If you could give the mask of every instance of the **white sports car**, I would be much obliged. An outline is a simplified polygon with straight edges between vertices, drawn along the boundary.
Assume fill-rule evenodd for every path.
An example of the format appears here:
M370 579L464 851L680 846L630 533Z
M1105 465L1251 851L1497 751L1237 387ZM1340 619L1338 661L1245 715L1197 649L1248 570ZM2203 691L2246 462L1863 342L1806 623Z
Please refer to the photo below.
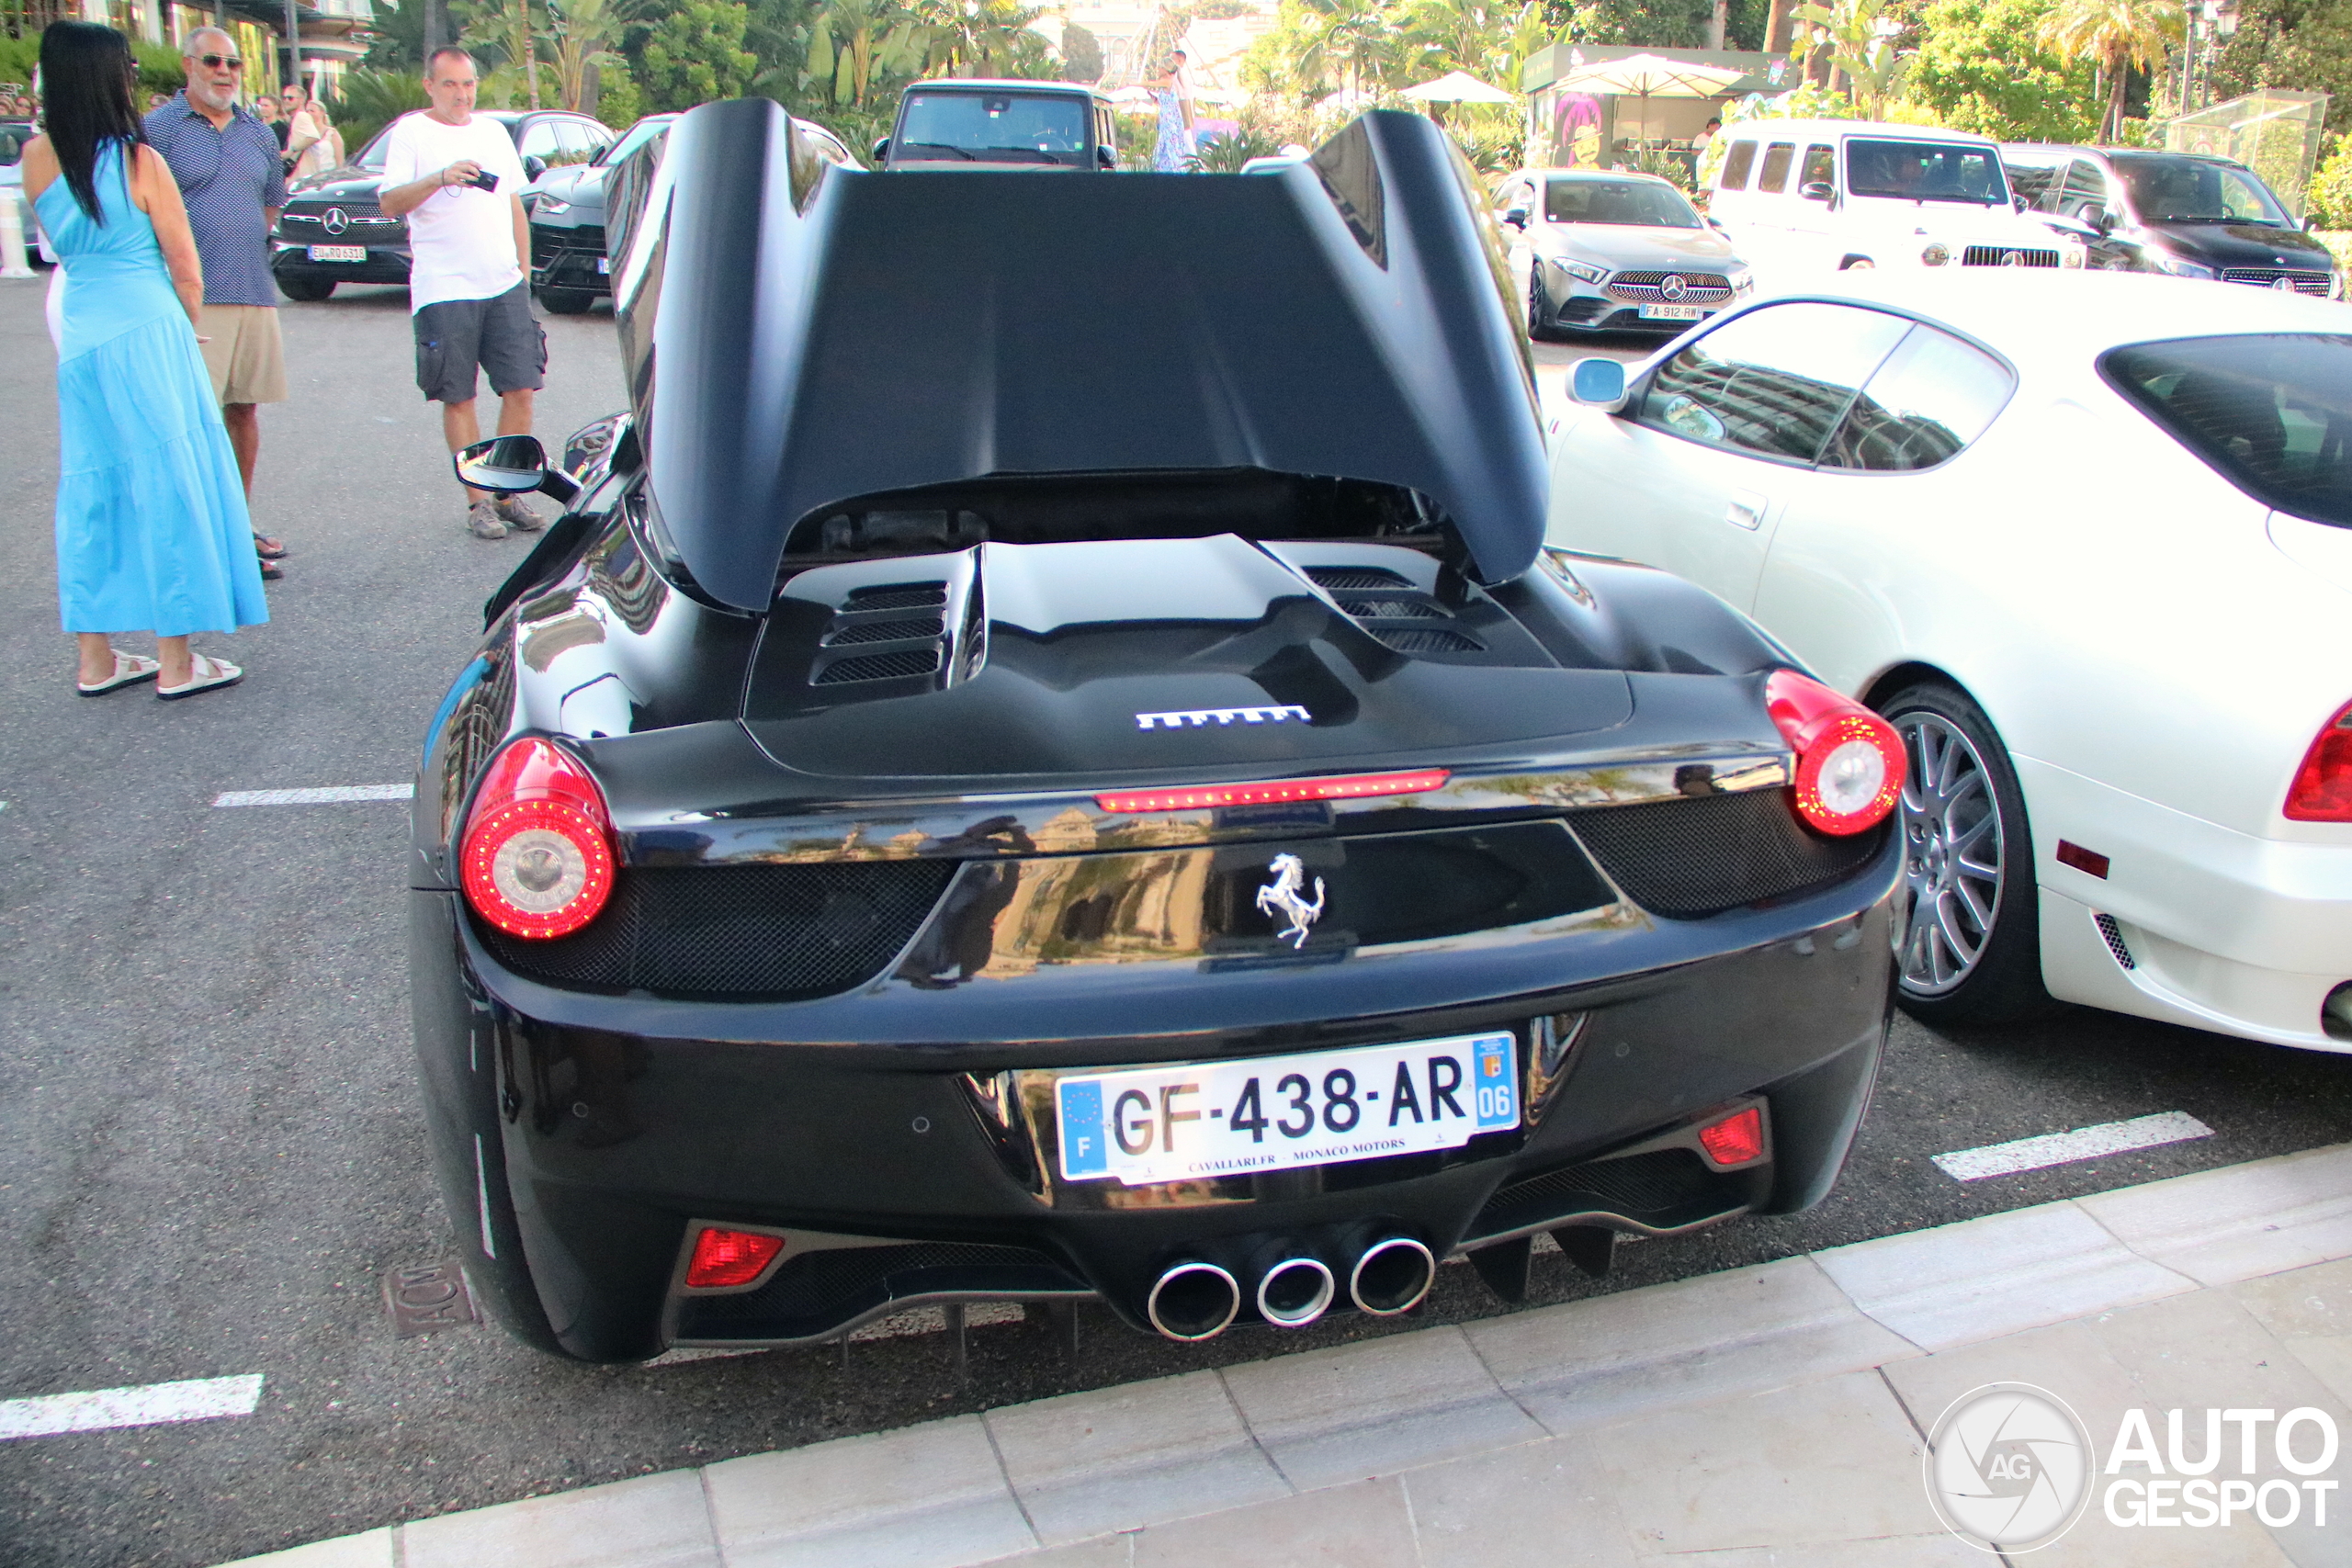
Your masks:
M2152 276L1842 276L1834 290L1750 304L1634 367L1579 361L1554 442L1550 544L1645 562L1691 579L1752 615L1826 681L1883 712L1906 739L1912 766L1904 798L1913 909L1901 955L1901 1001L1929 1021L1996 1021L2057 998L2274 1043L2352 1051L2352 310L2265 290L2182 291Z

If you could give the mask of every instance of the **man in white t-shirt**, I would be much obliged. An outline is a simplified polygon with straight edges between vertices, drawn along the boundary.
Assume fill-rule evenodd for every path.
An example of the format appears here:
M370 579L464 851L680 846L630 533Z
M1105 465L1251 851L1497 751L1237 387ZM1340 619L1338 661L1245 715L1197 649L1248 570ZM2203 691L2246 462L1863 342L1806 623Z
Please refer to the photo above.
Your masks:
M478 84L475 62L461 49L445 47L427 60L424 81L432 107L401 117L389 137L379 201L386 216L407 217L412 255L410 288L419 385L427 400L442 402L445 437L453 453L481 439L476 412L477 369L486 371L501 401L498 434L527 434L532 428L534 394L543 384L547 348L543 329L532 313L526 277L529 263L529 223L517 194L527 181L513 140L501 122L473 114ZM469 526L477 536L494 539L544 526L545 519L517 499L469 490Z

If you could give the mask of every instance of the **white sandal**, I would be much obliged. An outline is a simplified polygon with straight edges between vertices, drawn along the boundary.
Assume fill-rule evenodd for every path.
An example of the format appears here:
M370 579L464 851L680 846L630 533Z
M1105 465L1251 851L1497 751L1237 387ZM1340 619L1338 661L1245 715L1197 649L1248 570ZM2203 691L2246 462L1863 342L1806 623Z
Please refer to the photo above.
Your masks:
M177 700L207 691L231 686L243 680L244 672L241 667L200 653L191 655L191 673L189 681L178 686L167 687L158 683L155 695L161 700Z
M77 690L85 696L101 695L156 676L161 669L157 660L141 656L127 654L118 649L110 649L114 660L114 671L110 677L95 683L77 682Z

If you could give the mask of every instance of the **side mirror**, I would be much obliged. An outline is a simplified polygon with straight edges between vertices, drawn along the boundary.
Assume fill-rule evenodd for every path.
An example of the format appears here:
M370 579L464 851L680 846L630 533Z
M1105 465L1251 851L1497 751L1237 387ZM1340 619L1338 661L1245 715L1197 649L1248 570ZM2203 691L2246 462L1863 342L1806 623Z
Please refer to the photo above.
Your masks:
M883 137L875 141L871 148L872 162L878 165L887 159L890 146L890 138Z
M1529 213L1526 209L1514 207L1507 210L1503 216L1503 222L1515 228L1524 230L1529 220Z
M2302 220L2301 226L2303 232L2313 232L2317 231L2319 224L2319 220L2316 216L2307 216Z
M544 175L548 166L547 160L541 156L534 154L525 157L522 161L523 167L528 179L537 180Z
M2090 204L2083 209L2079 214L2080 219L2103 236L2111 233L2118 225L2117 216L2098 204Z
M1578 404L1611 412L1621 411L1627 400L1628 388L1623 362L1604 357L1593 356L1577 360L1570 368L1569 393Z
M1835 186L1827 182L1815 181L1804 184L1801 188L1800 195L1803 199L1825 202L1832 202L1837 195Z
M1705 223L1710 227L1720 232L1728 234L1729 231L1720 220L1711 215L1704 217Z
M453 464L461 483L477 490L504 494L543 492L567 504L578 494L578 487L571 478L549 466L542 445L532 435L503 435L474 443L454 456Z

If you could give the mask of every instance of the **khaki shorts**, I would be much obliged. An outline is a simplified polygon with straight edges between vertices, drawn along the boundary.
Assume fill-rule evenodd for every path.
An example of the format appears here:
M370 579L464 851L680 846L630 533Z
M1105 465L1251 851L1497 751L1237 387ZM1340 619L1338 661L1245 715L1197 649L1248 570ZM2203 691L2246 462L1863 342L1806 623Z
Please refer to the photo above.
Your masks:
M217 398L223 404L259 404L288 400L277 309L266 306L205 304L202 308L198 335L209 339L200 346Z

